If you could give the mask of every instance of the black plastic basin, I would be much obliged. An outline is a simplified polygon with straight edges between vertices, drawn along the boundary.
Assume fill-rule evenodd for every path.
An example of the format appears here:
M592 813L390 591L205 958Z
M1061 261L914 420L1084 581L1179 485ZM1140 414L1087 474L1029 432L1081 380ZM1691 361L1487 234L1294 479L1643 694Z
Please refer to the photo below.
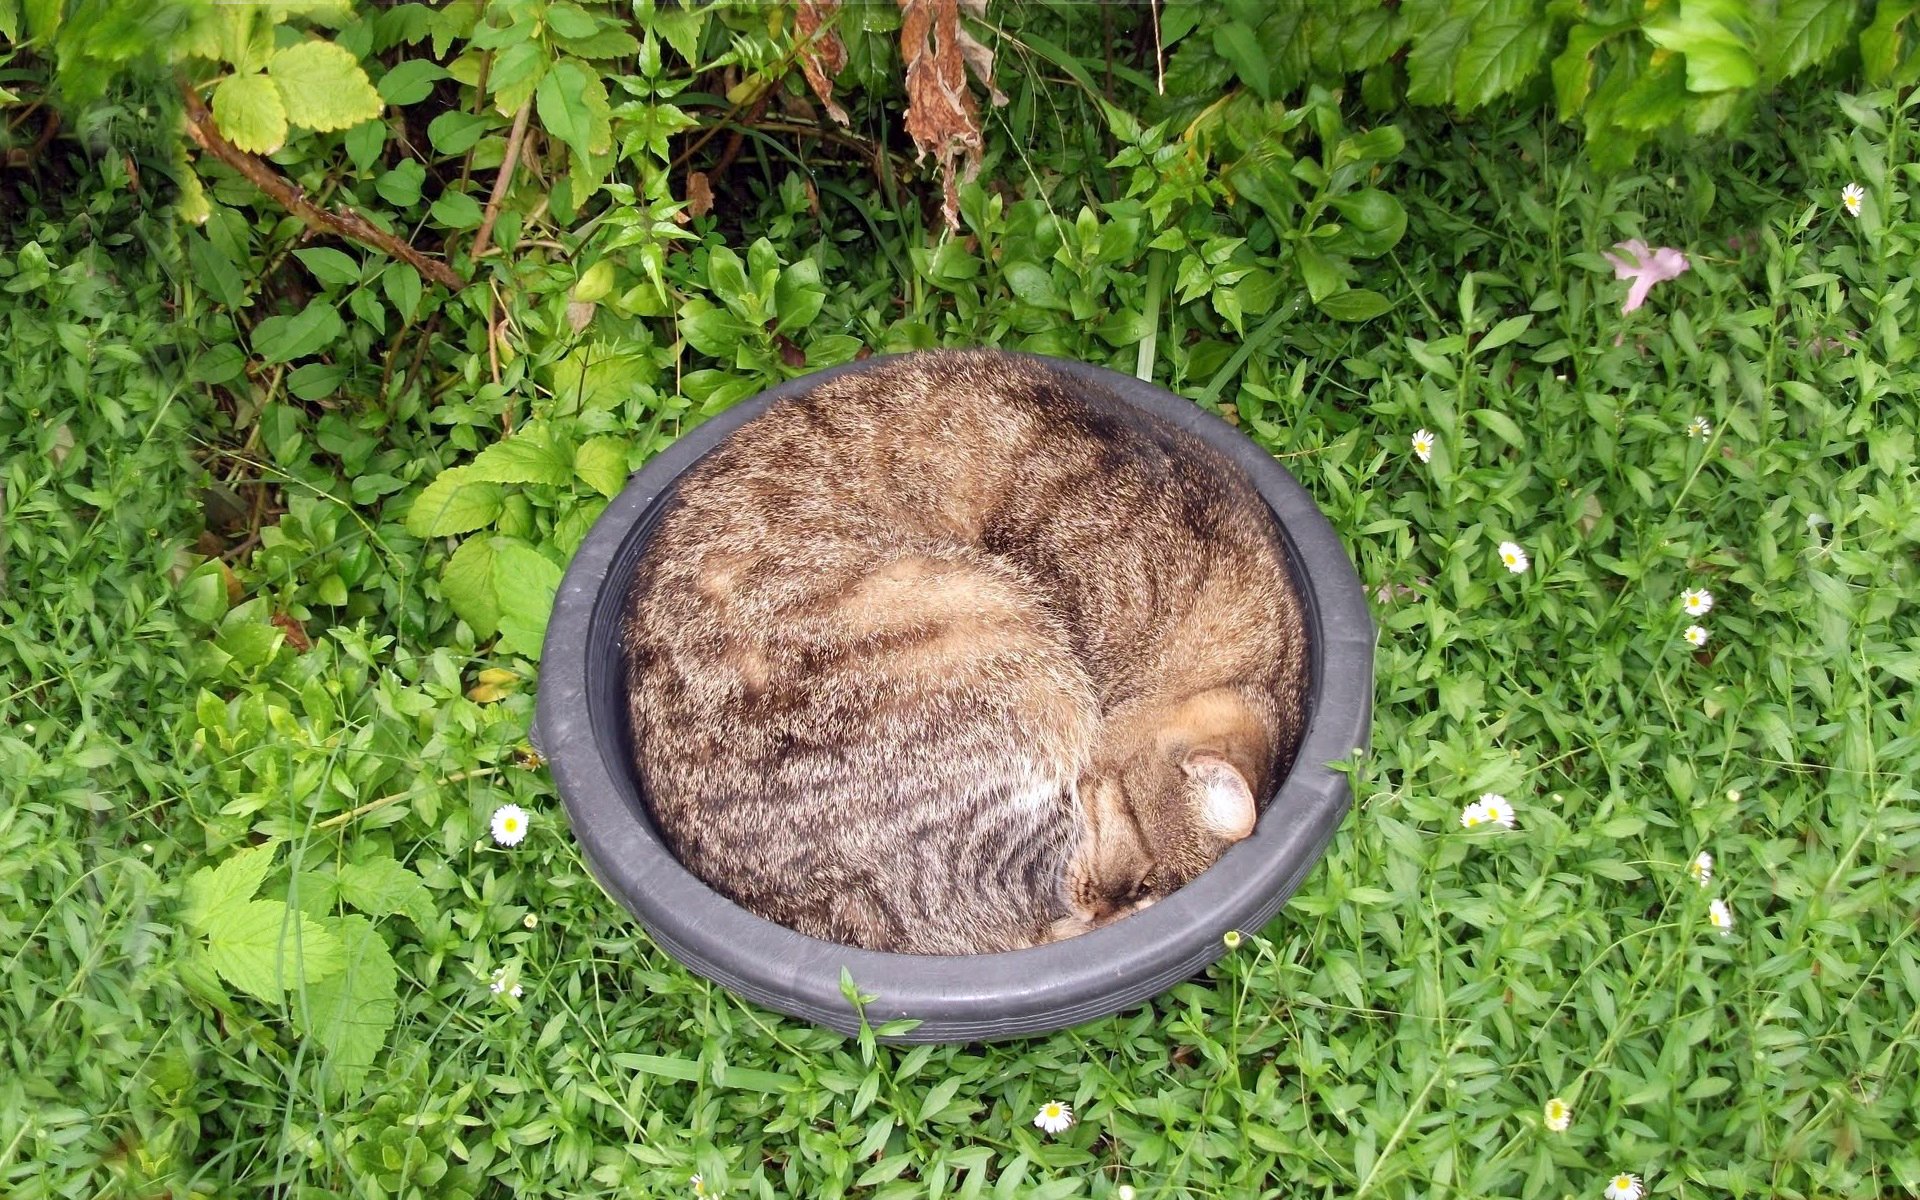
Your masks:
M879 366L878 358L789 381L738 405L689 432L639 471L599 518L564 575L546 635L533 737L549 762L585 858L607 890L627 907L666 952L692 970L763 1006L845 1032L857 1032L860 1016L841 993L842 968L873 1001L864 1010L871 1025L906 1017L920 1021L900 1042L992 1040L1057 1030L1128 1009L1202 970L1223 954L1228 930L1257 931L1275 914L1323 853L1351 802L1345 777L1324 765L1367 746L1376 633L1357 576L1334 530L1293 476L1238 430L1164 389L1105 369L1049 358L1040 362L1088 385L1092 401L1138 420L1160 419L1186 430L1241 466L1272 509L1283 532L1308 619L1311 671L1308 724L1296 762L1249 836L1188 886L1140 913L1071 940L1013 952L972 956L928 956L868 952L799 934L738 908L683 868L656 834L632 764L620 632L629 583L652 524L666 507L678 476L740 426L782 398L801 394L830 378Z

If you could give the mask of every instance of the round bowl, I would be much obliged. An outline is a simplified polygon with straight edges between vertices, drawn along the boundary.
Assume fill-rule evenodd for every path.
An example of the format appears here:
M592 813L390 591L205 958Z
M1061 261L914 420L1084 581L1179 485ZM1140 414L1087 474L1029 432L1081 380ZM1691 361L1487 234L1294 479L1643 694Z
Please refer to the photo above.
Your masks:
M740 403L689 432L648 463L601 515L574 557L558 592L544 644L533 740L548 760L585 859L608 892L626 906L666 952L689 969L762 1006L849 1033L858 1032L863 1014L842 993L843 970L865 996L864 1017L873 1027L905 1018L919 1023L891 1040L914 1043L989 1040L1050 1032L1126 1010L1202 970L1225 953L1224 934L1264 927L1319 859L1351 803L1345 777L1325 765L1368 745L1376 630L1342 541L1303 488L1273 458L1232 426L1158 386L1099 367L1048 358L1042 364L1085 384L1094 401L1135 421L1158 419L1187 431L1243 468L1278 520L1308 620L1311 672L1306 729L1293 767L1247 837L1187 886L1138 914L1072 939L1024 950L975 956L930 956L873 952L812 938L758 917L715 892L680 865L656 833L632 763L620 629L630 581L652 525L666 508L680 475L735 430L779 400L804 393L830 378L879 366L879 357L791 380Z

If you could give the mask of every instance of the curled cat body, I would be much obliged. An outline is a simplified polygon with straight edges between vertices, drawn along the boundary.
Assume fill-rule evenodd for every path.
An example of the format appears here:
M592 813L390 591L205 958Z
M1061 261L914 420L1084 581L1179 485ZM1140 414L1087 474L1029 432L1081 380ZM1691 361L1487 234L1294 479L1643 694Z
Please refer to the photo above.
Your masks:
M1187 883L1250 829L1298 746L1307 669L1304 621L1270 512L1234 466L1171 426L1119 421L1085 398L1086 385L1033 360L983 350L910 354L834 378L751 419L686 474L638 564L627 622L628 685L636 764L659 831L687 869L747 909L806 934L874 950L959 955L1014 949L1076 934L1139 908Z

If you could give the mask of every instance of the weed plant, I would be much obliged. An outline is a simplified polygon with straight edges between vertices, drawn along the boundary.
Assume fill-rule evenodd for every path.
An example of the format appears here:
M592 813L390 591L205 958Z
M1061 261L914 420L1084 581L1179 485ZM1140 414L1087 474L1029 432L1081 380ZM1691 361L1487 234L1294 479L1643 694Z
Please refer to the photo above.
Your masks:
M0 254L0 483L0 1189L9 1195L1005 1197L1598 1196L1623 1172L1650 1196L1820 1197L1919 1194L1920 836L1915 814L1916 329L1915 120L1897 96L1803 90L1742 137L1598 175L1574 138L1531 119L1409 120L1363 147L1393 180L1406 233L1343 269L1380 307L1360 322L1322 316L1270 256L1279 233L1181 175L1154 128L1115 119L1119 160L1029 153L1000 115L988 163L1011 187L963 193L967 237L923 238L911 202L765 160L738 213L672 226L680 337L643 296L612 306L591 264L512 237L493 283L438 302L378 255L302 243L233 196L176 251L111 157L85 164L59 197L25 197ZM1237 422L1303 480L1348 542L1381 626L1373 739L1347 762L1357 803L1325 860L1267 929L1244 931L1222 964L1135 1012L1017 1044L904 1049L829 1033L762 1012L676 966L590 880L527 735L545 596L619 479L704 414L800 368L873 350L984 342L1033 347L1145 373ZM1684 251L1690 267L1631 312L1605 253L1629 238ZM658 233L643 199L566 249ZM290 260L309 274L301 295L275 293ZM223 506L267 515L221 536ZM1075 1119L1056 1133L1035 1122L1057 1100Z

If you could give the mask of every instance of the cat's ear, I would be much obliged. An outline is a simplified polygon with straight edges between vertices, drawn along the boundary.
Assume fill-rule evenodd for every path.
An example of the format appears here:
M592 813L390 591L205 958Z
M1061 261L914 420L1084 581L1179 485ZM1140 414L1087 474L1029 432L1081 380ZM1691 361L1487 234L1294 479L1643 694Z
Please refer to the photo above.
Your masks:
M1194 784L1197 814L1202 825L1211 833L1228 842L1240 841L1252 832L1256 818L1256 803L1247 780L1233 765L1219 755L1195 750L1182 761L1182 768Z

